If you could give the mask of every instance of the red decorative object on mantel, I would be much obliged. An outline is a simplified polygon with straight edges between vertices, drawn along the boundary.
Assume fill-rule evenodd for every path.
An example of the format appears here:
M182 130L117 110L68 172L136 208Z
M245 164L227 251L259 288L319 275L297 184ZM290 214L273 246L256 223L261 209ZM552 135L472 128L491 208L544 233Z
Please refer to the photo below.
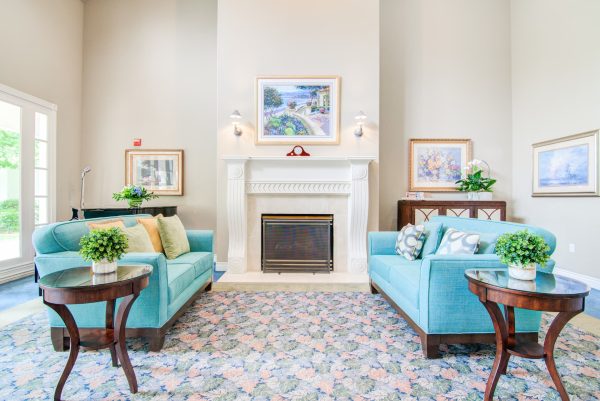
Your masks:
M299 145L295 145L292 150L288 153L287 152L287 156L292 156L290 157L299 156L310 156L310 154L309 153L305 151L303 147Z

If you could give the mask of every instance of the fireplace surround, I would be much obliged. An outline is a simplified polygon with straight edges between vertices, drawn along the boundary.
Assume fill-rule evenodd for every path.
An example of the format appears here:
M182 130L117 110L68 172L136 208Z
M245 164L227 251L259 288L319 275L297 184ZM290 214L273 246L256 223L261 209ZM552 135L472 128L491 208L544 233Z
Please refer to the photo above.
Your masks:
M228 239L227 272L231 274L253 272L261 272L261 216L276 211L281 214L330 214L334 216L334 229L335 233L333 262L336 273L365 274L367 269L367 228L369 213L369 164L376 158L367 156L345 157L331 157L225 156L223 159L227 167L227 203Z

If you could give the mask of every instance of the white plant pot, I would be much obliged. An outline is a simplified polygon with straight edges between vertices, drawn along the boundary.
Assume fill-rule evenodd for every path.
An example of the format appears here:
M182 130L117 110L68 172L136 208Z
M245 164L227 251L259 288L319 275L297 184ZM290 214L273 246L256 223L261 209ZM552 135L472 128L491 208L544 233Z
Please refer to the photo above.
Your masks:
M508 270L509 276L515 279L520 280L535 280L536 276L536 264L532 264L534 263L524 266L520 265L509 265Z
M475 200L473 201L482 200L486 200L484 201L492 200L493 194L492 192L482 191L480 192L467 192L467 200Z
M92 266L92 270L94 274L104 274L116 272L117 268L117 263L116 261L110 262L110 263L104 260L105 261L93 261Z

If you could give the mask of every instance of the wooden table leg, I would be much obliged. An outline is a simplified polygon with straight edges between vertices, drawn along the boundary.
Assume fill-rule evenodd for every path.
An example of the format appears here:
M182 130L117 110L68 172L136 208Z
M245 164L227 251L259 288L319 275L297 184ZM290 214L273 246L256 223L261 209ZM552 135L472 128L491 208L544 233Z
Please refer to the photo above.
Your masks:
M497 303L489 301L482 301L490 316L494 325L497 349L493 367L488 380L484 397L484 401L492 401L494 392L499 379L502 373L506 371L506 367L510 356L507 350L508 335L507 324Z
M514 347L516 343L516 337L515 318L514 307L504 305L506 323L507 331L507 348ZM501 373L503 374L507 374L508 357Z
M113 299L107 301L106 306L106 320L105 327L108 329L114 329L114 320L115 304L115 300ZM116 341L109 346L111 357L113 367L118 367L118 360L115 345Z
M116 320L115 338L116 340L116 351L129 384L130 390L133 394L137 392L137 382L135 374L126 349L126 323L129 312L139 293L140 292L124 297L118 309Z
M60 401L63 388L72 370L78 355L79 351L80 340L78 328L72 314L71 313L66 305L49 303L45 301L43 302L55 311L62 319L69 333L70 339L70 351L67 363L61 375L54 394L54 401Z
M581 312L582 311L575 311L573 312L561 312L555 317L548 330L544 343L544 358L551 377L563 401L569 401L569 397L565 389L555 364L554 355L554 349L556 341L560 333L569 320Z

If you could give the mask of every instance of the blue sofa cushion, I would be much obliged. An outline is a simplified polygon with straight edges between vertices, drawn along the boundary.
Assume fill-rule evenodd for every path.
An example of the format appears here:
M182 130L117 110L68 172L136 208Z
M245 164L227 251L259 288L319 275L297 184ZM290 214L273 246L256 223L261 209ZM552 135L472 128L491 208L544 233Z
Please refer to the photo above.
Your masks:
M480 233L480 240L478 249L477 254L495 254L495 248L499 235L494 233Z
M190 252L179 256L175 259L167 260L167 265L169 268L174 265L179 264L189 264L193 266L195 273L195 279L207 271L212 269L213 265L213 254L209 252Z
M172 264L167 267L169 303L173 302L189 285L195 278L195 271L193 265L181 263L182 264Z
M399 255L373 255L370 259L369 268L370 272L375 272L386 281L391 282L390 277L391 277L390 273L391 269L396 268L400 269L407 268L411 266L415 267L415 269L419 269L423 260L417 259L419 260L410 261Z
M443 224L436 222L424 222L425 230L425 242L422 249L420 258L423 258L431 254L434 254L438 247L442 235L443 229Z
M416 261L419 263L399 264L390 266L389 275L389 283L399 292L417 309L419 308L419 293L420 283L421 261Z

